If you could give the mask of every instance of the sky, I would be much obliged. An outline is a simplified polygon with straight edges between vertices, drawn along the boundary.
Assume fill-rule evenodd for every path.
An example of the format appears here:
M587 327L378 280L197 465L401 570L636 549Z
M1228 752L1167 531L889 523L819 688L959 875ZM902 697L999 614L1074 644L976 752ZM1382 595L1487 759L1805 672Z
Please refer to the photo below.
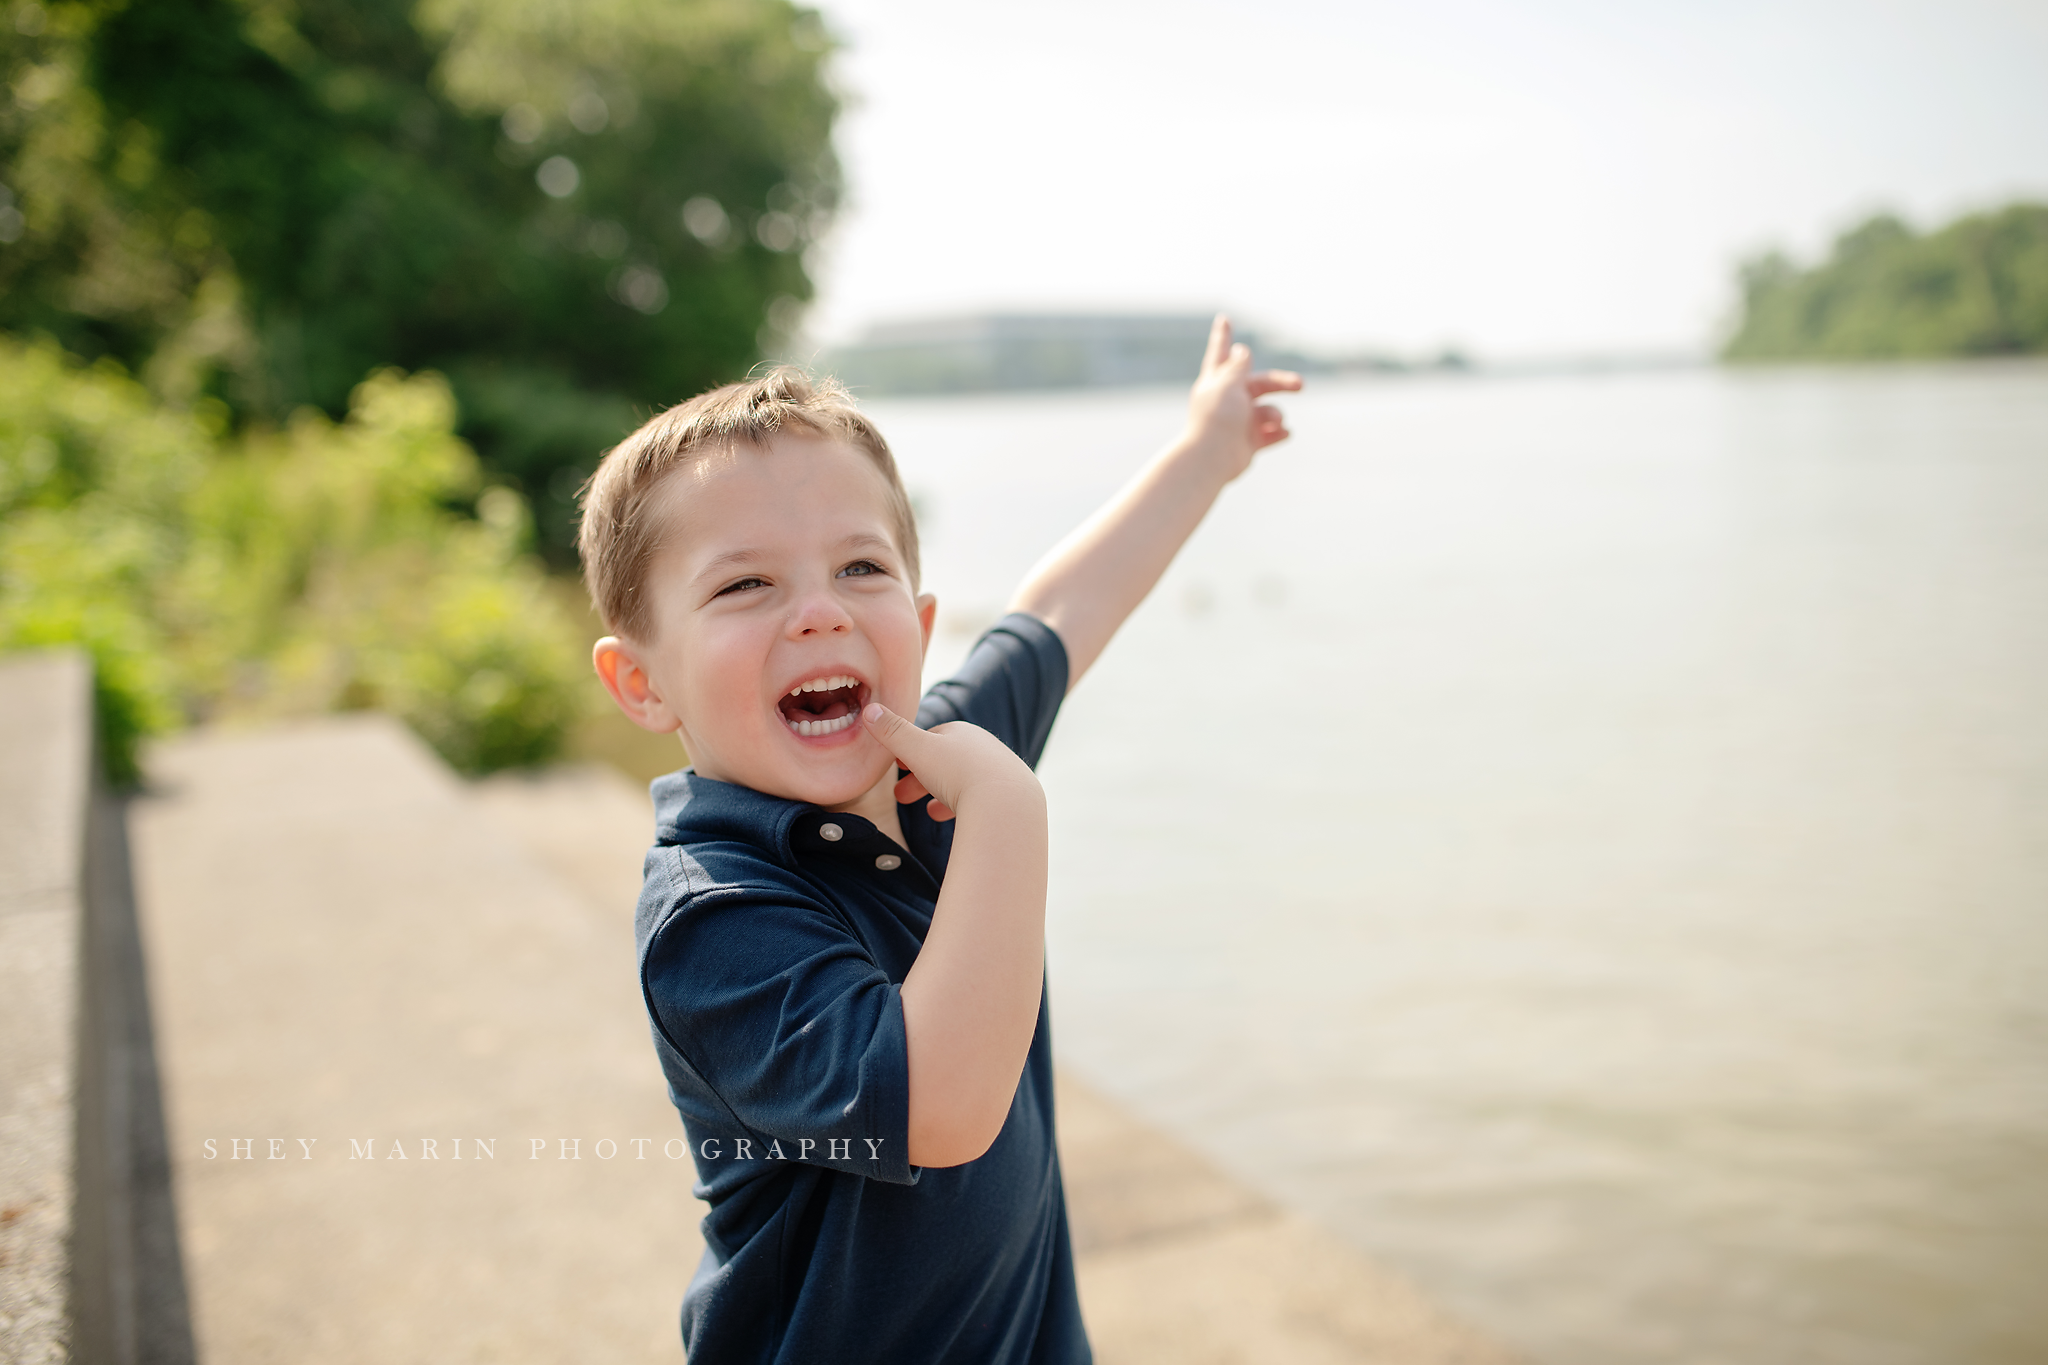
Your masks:
M1889 208L1922 227L2024 195L2048 200L2048 0L1555 0L1551 3L1178 0L1044 0L1000 6L957 0L828 0L818 7L839 43L834 78L848 102L836 138L851 194L837 225L810 257L820 292L805 329L820 344L849 339L875 321L982 311L1204 311L1221 307L1272 338L1323 350L1430 354L1450 344L1493 360L1707 351L1734 317L1737 263L1769 246L1809 259L1868 212Z

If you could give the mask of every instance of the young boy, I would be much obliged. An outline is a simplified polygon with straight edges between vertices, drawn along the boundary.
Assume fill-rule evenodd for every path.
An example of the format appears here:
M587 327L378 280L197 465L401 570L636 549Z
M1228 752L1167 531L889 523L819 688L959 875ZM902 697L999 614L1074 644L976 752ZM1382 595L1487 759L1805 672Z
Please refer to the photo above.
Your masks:
M1091 1359L1077 1304L1057 1154L1042 944L1047 865L1045 800L1033 772L1062 699L1153 585L1224 486L1287 430L1262 395L1301 386L1292 373L1257 373L1220 316L1213 329L1183 435L1027 575L1006 616L979 641L956 676L917 698L936 602L919 591L917 538L908 501L884 439L841 391L786 368L705 394L657 416L606 456L586 490L580 544L590 589L611 634L594 646L595 669L625 714L645 729L678 733L694 766L653 784L657 826L637 915L641 986L661 1063L696 1160L707 1250L682 1304L683 1339L692 1362L1085 1362Z

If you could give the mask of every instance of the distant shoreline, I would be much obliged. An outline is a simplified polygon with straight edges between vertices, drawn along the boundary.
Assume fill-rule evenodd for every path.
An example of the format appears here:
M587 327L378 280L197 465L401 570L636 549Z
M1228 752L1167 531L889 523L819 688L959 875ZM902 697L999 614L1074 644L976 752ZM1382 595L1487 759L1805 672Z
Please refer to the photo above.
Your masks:
M2048 355L1849 357L1804 357L1761 359L1722 359L1706 353L1625 354L1473 361L1463 366L1367 367L1315 362L1289 364L1316 383L1364 384L1619 376L1708 371L1737 375L1789 374L1804 371L1894 373L1935 369L2048 368ZM855 380L822 357L813 365L819 371L838 375L861 400L935 400L1001 397L1050 399L1140 392L1179 393L1192 378L1167 377L1124 383L1082 383L934 388L898 387Z

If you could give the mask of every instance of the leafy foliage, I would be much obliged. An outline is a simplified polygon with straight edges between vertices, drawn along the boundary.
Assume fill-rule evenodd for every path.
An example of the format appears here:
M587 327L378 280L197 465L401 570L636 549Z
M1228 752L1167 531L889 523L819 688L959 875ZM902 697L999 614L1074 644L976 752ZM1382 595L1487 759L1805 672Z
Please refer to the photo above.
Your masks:
M456 766L468 772L541 761L553 754L590 694L580 633L526 549L532 532L525 502L508 488L485 489L473 518L450 508L474 496L483 476L473 452L452 434L455 406L443 380L382 370L356 388L342 424L307 408L284 431L224 439L218 404L187 412L162 405L109 359L82 368L51 345L0 344L0 648L77 642L94 655L106 765L116 781L135 780L137 741L188 716L240 717L375 706L401 714Z
M1748 262L1743 269L1744 312L1741 326L1722 353L1729 360L1846 359L1980 355L2048 351L2048 205L2017 204L1992 213L1968 216L1932 234L1918 235L1895 217L1877 216L1839 237L1827 262L1804 271L1777 252Z
M241 420L283 421L303 404L340 416L361 376L385 364L446 373L461 403L462 431L500 478L539 501L544 547L567 549L572 490L596 457L646 410L744 372L811 293L800 250L827 222L839 189L828 136L837 105L822 79L827 46L815 16L782 0L76 0L13 3L13 24L0 23L0 155L15 237L0 247L0 329L47 332L78 355L115 357L174 401L214 394Z
M164 411L109 360L84 371L69 367L53 346L0 345L0 597L0 648L79 644L90 650L96 665L96 700L102 748L109 775L122 784L136 779L135 746L140 737L175 722L179 692L157 599L185 552L184 528L175 513L202 477L209 441L197 418Z

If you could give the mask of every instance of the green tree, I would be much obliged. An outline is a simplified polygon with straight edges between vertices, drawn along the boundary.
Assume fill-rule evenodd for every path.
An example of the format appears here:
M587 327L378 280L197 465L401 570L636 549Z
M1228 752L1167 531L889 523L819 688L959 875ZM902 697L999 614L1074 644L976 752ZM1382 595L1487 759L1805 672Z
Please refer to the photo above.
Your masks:
M745 371L811 294L800 249L823 228L838 199L838 173L828 140L837 105L823 78L828 46L815 15L783 0L79 0L43 5L15 0L0 55L10 97L0 115L0 297L0 327L47 332L76 354L117 358L174 402L215 394L240 418L279 422L303 404L340 417L357 382L380 365L445 373L461 405L460 429L497 477L534 497L544 545L561 557L569 543L572 492L599 452L648 410Z
M2048 205L2016 204L1994 212L1967 216L1931 234L1919 235L1893 215L1878 215L1840 236L1826 262L1804 270L1777 252L1746 262L1742 269L1743 314L1740 326L1722 352L1725 360L1858 359L2010 354L2048 351Z

